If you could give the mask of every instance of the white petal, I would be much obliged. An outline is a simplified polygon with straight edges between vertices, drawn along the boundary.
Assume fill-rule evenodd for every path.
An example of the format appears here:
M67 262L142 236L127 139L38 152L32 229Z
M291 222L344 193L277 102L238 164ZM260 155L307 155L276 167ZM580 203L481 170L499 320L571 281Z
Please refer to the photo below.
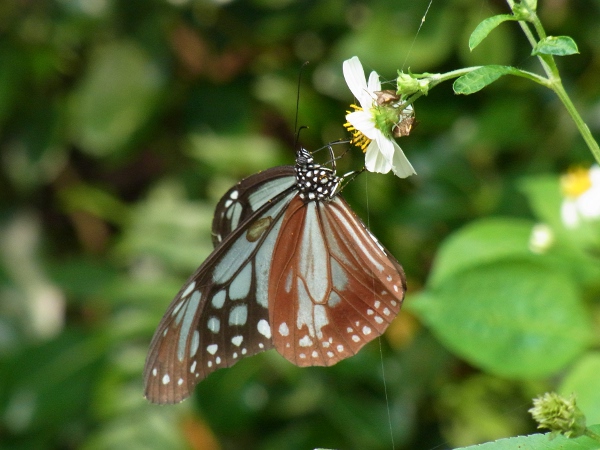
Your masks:
M357 57L355 56L343 62L343 72L346 82L354 97L360 100L366 91L367 87L366 81L362 65Z
M374 71L373 70L370 74L367 85L367 90L371 93L375 91L380 91L381 89L381 84L379 79L379 75Z
M568 228L574 228L578 226L580 221L579 216L575 202L567 199L562 202L561 208L561 217L564 225Z
M371 172L384 173L388 173L392 168L391 164L384 158L380 151L376 141L372 141L368 147L366 152L365 159L365 166L367 170Z
M576 201L576 204L580 214L584 217L589 219L593 219L600 218L600 186L596 187L592 187L578 197Z
M599 186L600 188L600 167L597 165L593 165L589 170L589 176L593 187L595 186Z
M346 115L346 119L353 127L361 132L370 139L375 139L378 134L381 134L379 130L375 127L372 116L368 113L364 111L356 111Z
M381 132L382 131L377 130L377 136L374 138L377 142L379 149L383 156L388 162L391 165L393 165L393 159L395 150L394 146L395 142L385 137Z
M396 142L393 142L394 146L394 153L392 162L393 164L393 169L394 174L400 178L405 178L411 175L417 174L416 172L402 150Z

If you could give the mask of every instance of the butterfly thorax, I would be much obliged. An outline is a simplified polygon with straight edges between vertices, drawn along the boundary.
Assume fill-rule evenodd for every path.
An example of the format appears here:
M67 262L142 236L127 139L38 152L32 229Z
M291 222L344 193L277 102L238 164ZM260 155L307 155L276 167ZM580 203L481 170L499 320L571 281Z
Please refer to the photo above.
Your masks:
M300 198L306 202L315 201L331 200L336 194L340 183L340 179L332 169L315 164L311 154L302 147L297 153L296 163L295 165L297 186Z

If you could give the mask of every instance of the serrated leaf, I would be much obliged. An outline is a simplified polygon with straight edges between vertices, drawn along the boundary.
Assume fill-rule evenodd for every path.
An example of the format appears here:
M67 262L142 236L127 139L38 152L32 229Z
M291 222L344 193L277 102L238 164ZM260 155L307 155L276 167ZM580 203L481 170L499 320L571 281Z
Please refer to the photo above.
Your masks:
M472 33L469 39L469 47L471 51L485 39L492 30L502 23L506 21L516 21L517 19L515 16L507 14L503 14L490 17L480 22Z
M440 285L457 273L473 267L498 261L528 257L532 255L528 248L528 245L534 222L526 220L506 218L491 218L477 221L463 228L449 237L442 245L437 254L431 274L428 280L428 285L434 288Z
M497 440L497 441L471 446L458 448L455 450L558 450L594 450L600 448L600 444L593 439L586 436L582 436L577 438L567 438L561 435L552 438L549 432L545 434L535 434L527 436L521 436ZM596 433L600 433L600 425L594 425L589 428Z
M577 45L571 37L567 36L548 36L538 42L532 51L532 55L545 54L560 56L570 55L579 53Z
M492 65L487 65L474 70L458 78L453 84L454 93L468 95L477 92L501 77L508 74L519 75L521 72L517 69L510 66Z
M498 376L526 379L551 375L561 369L588 346L591 333L591 324L581 303L573 281L559 270L524 261L507 261L473 268L457 274L412 303L410 309L424 321L443 344L472 364Z

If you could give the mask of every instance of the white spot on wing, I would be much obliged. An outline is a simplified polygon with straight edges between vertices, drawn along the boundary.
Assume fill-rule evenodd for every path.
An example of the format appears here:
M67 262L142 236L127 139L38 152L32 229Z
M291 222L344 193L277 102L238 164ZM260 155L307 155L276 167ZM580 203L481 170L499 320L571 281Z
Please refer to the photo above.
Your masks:
M216 344L209 344L206 349L208 353L209 353L214 356L218 349L218 345Z
M218 309L222 308L226 298L226 292L223 290L221 290L218 292L212 297L211 302L212 306Z
M220 320L216 317L212 317L208 320L207 324L207 328L212 332L216 334L219 332L220 328Z
M331 258L331 265L330 263L333 284L336 289L343 292L346 288L348 281L348 279L345 272L338 262L335 258ZM335 304L330 304L330 306L335 306Z
M231 338L231 341L234 345L239 347L241 344L243 340L243 336L242 335L238 335Z
M332 308L334 307L341 302L341 298L340 297L335 291L332 291L329 298L327 305Z
M230 311L228 323L231 325L244 326L247 320L248 309L246 304L240 304L242 305L237 305Z
M317 303L323 303L327 294L329 289L327 277L324 277L323 274L329 273L329 262L326 253L326 248L324 237L319 222L316 210L317 206L313 201L305 206L305 211L304 227L300 235L302 237L299 248L300 254L300 263L298 268L300 277L305 281L305 285L311 298Z
M153 368L152 373L153 376L156 376L157 374L157 369L155 368Z
M372 331L370 327L366 326L364 326L362 330L363 334L365 335L369 335L371 332Z
M321 339L323 336L321 329L329 323L328 319L327 312L324 305L314 305L314 327L318 338Z
M162 383L165 385L169 383L170 381L170 376L167 374L165 374L162 379Z
M198 330L195 330L192 336L192 340L190 344L190 358L194 356L195 356L199 346L199 334Z
M197 362L198 361L194 360L190 368L190 373L194 373L196 368Z
M179 361L183 361L185 353L186 345L191 327L198 308L201 297L200 291L196 290L191 296L185 309L182 309L183 317L182 325L181 325L177 350L177 354Z
M258 323L257 324L257 329L259 333L266 337L268 339L272 338L271 337L271 329L269 323L264 319L260 319Z
M183 293L181 294L181 298L184 298L192 292L192 290L194 290L196 283L195 281L192 281L187 287Z
M229 296L231 300L238 300L246 298L249 292L251 284L252 274L252 263L248 263L234 279L231 284L229 288Z
M313 345L313 341L310 339L308 335L305 335L304 337L299 340L299 345L303 347L308 347Z
M286 323L287 322L282 322L280 325L278 330L281 336L285 336L284 337L289 335L289 329Z

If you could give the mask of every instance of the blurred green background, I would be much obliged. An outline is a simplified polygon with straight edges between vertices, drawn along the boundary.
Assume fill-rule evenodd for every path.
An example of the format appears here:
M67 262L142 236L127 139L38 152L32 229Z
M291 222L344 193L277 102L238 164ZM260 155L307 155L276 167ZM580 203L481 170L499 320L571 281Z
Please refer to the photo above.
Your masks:
M151 335L175 292L211 250L210 229L213 209L221 195L242 177L277 164L292 164L298 75L304 61L299 109L302 143L311 150L344 136L344 116L352 97L341 74L342 61L357 54L367 71L376 70L384 80L393 80L397 69L435 73L485 63L508 64L539 72L537 61L516 23L502 25L471 54L466 40L477 23L490 15L508 12L503 1L450 0L434 2L419 34L417 30L429 1L401 0L355 1L333 0L3 0L0 11L0 449L315 449L391 449L390 429L397 449L449 448L535 431L527 412L531 397L549 388L589 387L582 401L600 423L598 391L588 375L600 372L597 329L599 291L595 259L570 261L563 283L555 277L556 265L530 268L539 262L504 263L502 274L533 272L559 301L556 311L541 303L530 320L569 317L554 339L570 338L563 352L549 363L532 336L534 361L516 345L505 362L493 352L475 354L460 348L470 338L444 329L454 311L470 311L475 297L461 293L462 304L455 307L448 293L447 311L435 306L435 286L463 287L428 278L441 244L458 229L488 217L509 217L524 254L531 225L553 215L544 213L546 194L558 205L554 191L540 188L540 176L557 185L558 175L573 164L589 165L593 160L566 113L552 93L521 79L505 78L474 96L455 96L447 82L416 103L417 128L400 142L419 175L405 180L365 173L347 187L343 195L406 269L410 294L404 310L385 335L355 356L330 368L297 369L274 352L264 353L208 377L189 400L177 406L150 406L143 397L142 369ZM594 133L600 136L600 1L541 1L540 14L549 34L573 36L582 54L558 60L565 85ZM354 150L341 161L341 171L360 168L362 155ZM466 282L495 274L495 269L453 278ZM483 237L495 236L497 222L487 223ZM532 362L509 367L513 355ZM519 284L501 275L517 294ZM450 246L445 259L455 261ZM546 329L543 321L531 329Z

